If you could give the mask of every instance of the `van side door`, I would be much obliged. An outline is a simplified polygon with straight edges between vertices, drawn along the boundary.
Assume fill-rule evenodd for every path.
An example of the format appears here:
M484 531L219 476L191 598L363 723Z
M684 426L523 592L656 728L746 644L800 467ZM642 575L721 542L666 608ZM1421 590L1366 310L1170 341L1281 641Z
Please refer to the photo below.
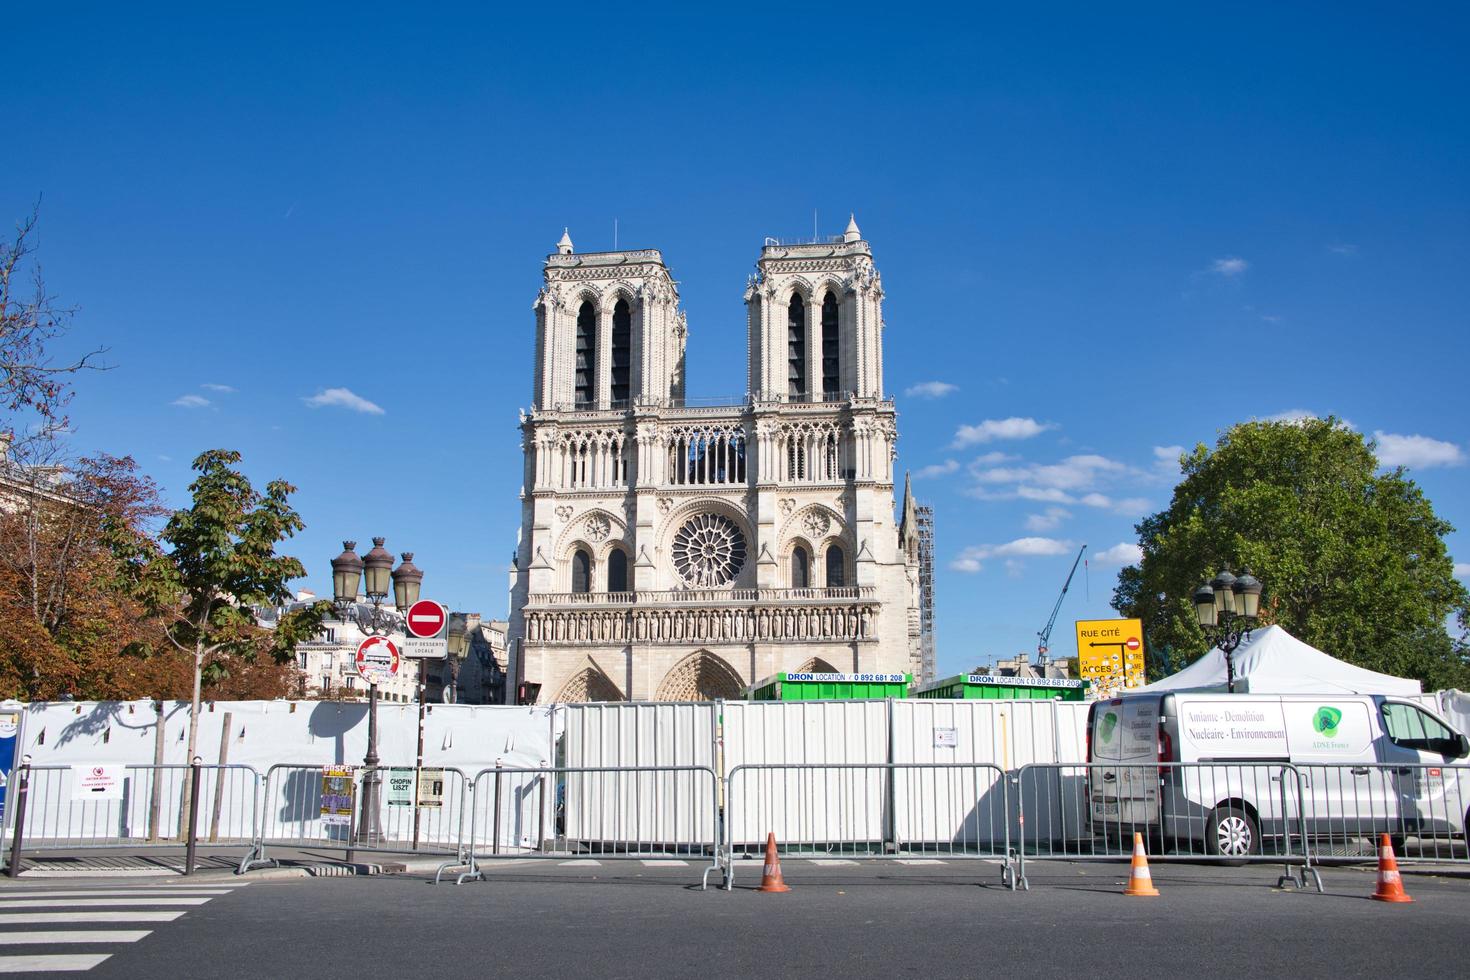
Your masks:
M1463 746L1460 736L1439 719L1414 703L1384 699L1379 706L1384 733L1379 755L1398 796L1401 824L1393 832L1407 835L1456 833L1461 831L1466 808L1456 771L1444 768L1467 762L1460 756Z

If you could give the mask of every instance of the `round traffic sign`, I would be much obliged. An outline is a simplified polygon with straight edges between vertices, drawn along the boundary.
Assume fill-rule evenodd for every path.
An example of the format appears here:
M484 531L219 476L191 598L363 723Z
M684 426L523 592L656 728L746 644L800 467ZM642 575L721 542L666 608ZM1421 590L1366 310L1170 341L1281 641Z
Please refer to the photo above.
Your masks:
M447 617L444 608L439 603L421 599L413 604L408 610L406 621L408 632L415 637L424 638L433 638L439 635L444 629Z
M1130 637L1125 644L1127 650L1131 651L1135 651L1139 649L1141 645L1140 640L1136 637Z
M400 656L397 646L386 637L374 636L361 641L357 649L355 661L357 670L360 676L371 684L376 684L395 678L399 670Z

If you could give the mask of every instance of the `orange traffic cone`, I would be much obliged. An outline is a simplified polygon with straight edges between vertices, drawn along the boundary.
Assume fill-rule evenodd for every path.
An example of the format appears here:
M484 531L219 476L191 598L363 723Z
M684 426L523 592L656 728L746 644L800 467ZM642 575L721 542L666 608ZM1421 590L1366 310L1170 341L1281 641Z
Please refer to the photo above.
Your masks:
M1379 865L1377 877L1377 888L1372 898L1380 901L1396 903L1410 903L1414 901L1404 890L1389 835L1385 833L1381 835L1379 850Z
M761 883L757 890L761 892L789 892L789 887L785 884L780 865L776 840L773 832L769 832L766 847L763 875Z
M1126 896L1145 897L1156 897L1161 894L1153 885L1146 855L1142 833L1134 832L1134 850L1132 858L1130 878L1124 892Z

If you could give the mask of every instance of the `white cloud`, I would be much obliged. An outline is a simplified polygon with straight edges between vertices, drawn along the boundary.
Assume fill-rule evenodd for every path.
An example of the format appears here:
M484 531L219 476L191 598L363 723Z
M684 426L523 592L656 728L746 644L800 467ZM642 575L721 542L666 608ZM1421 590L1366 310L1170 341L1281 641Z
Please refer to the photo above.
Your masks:
M204 383L199 386L203 389L223 394L233 393L237 390L233 387L228 385L211 383Z
M1110 548L1094 553L1093 560L1100 564L1127 566L1141 564L1143 553L1141 547L1133 543L1122 542Z
M376 404L358 395L346 388L329 388L302 400L308 407L317 408L328 406L341 407L357 412L378 415L385 414L385 410Z
M1019 457L998 451L993 451L981 455L972 460L971 466L989 466L996 465L1000 463L1013 461L1019 458Z
M171 404L175 406L189 409L206 407L212 403L205 397L193 394L186 394L174 400Z
M1152 451L1154 458L1155 468L1163 475L1173 476L1180 474L1180 457L1185 453L1185 448L1180 445L1171 445L1167 446L1154 446Z
M1423 468L1463 465L1466 455L1458 445L1421 435L1402 435L1375 430L1373 435L1377 445L1377 454L1380 464L1386 467L1401 466Z
M1355 244L1337 242L1339 243L1331 243L1326 246L1329 251L1341 255L1348 256L1355 255L1359 247Z
M1056 506L1046 507L1043 513L1030 515L1026 518L1025 525L1028 530L1039 531L1047 531L1054 530L1065 520L1071 518L1071 512L1062 507Z
M1031 418L1012 417L998 420L985 420L977 425L962 425L957 429L952 448L961 448L972 445L984 444L1000 439L1011 439L1016 440L1032 438L1046 431L1056 428L1055 424L1038 422Z
M904 396L911 397L934 399L942 398L959 390L958 386L953 384L936 380L918 383L905 389Z
M1074 546L1071 541L1042 537L1023 537L1001 544L966 547L948 566L953 570L970 573L981 572L985 561L992 558L1003 558L1010 559L1051 556L1070 553ZM1020 566L1008 562L1007 567L1013 571Z
M1135 497L1114 500L1112 509L1117 513L1125 515L1140 516L1148 513L1153 505L1147 498Z
M1229 278L1237 276L1249 268L1249 264L1245 259L1235 256L1214 259L1207 271Z
M1129 470L1124 464L1094 454L1073 455L1053 464L1028 464L1010 467L990 467L978 460L971 467L972 475L981 483L997 484L1012 483L1064 490L1084 490L1094 485L1101 474L1124 474Z
M921 468L913 473L914 479L927 479L957 472L961 465L955 460L951 459L942 463L929 465Z
M1107 508L1111 507L1113 503L1112 499L1105 495L1097 492L1094 492L1083 495L1078 502L1086 506L1098 508Z
M1299 408L1292 408L1263 417L1260 421L1271 422L1298 422L1311 419L1315 419L1320 417L1315 411Z
M1470 562L1455 562L1453 568L1453 574L1458 578L1470 579Z

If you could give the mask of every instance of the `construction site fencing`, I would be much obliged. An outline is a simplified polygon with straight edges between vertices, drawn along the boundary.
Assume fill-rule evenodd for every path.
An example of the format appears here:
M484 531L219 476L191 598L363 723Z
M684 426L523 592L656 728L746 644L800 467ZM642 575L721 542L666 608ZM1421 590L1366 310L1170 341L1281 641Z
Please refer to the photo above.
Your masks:
M263 803L258 820L259 832L239 868L243 872L257 865L274 863L267 853L269 846L341 848L349 861L358 853L440 853L463 854L470 782L461 770L451 767L366 767L278 764L270 767L264 779ZM429 776L429 786L421 787L422 776ZM337 780L341 785L327 785L326 779Z
M701 881L706 885L710 871L719 870L719 781L712 767L695 765L613 767L499 767L483 769L473 778L467 846L461 858L441 865L435 881L451 868L464 867L456 882L484 878L479 865L499 859L554 858L564 860L666 859L686 862L690 858L709 860Z
M1001 881L1014 889L1009 791L1004 771L992 763L766 763L737 765L730 770L726 783L724 882L726 889L733 887L735 857L757 854L772 833L782 854L821 859L992 859L1001 863Z

